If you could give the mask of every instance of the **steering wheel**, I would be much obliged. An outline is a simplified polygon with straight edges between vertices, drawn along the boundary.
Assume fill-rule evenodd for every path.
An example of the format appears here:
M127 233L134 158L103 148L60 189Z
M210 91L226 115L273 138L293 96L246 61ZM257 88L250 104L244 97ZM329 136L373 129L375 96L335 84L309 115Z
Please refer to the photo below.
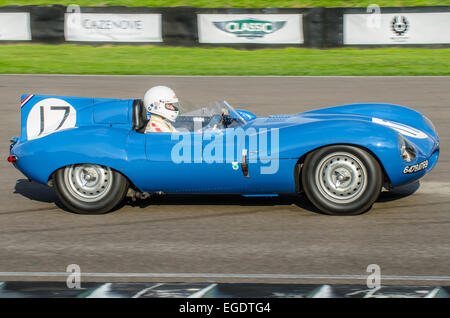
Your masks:
M217 130L223 127L224 128L228 128L229 125L233 122L233 118L229 115L224 112L223 113L214 115L211 119L209 123L201 130L209 130L207 129Z
M223 114L217 114L213 116L210 121L202 130L206 130L210 129L215 130L219 129L218 126L221 126L223 122Z

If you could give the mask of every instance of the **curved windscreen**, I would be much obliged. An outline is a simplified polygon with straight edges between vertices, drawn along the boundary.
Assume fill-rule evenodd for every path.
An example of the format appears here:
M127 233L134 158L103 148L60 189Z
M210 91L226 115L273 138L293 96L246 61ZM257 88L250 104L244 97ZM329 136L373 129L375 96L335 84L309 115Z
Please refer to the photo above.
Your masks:
M182 130L195 131L213 129L221 129L237 127L244 125L246 122L238 112L230 105L225 101L218 101L212 102L197 107L190 105L186 107L183 104L183 108L193 109L194 107L195 110L180 114L174 124L175 128L178 130Z

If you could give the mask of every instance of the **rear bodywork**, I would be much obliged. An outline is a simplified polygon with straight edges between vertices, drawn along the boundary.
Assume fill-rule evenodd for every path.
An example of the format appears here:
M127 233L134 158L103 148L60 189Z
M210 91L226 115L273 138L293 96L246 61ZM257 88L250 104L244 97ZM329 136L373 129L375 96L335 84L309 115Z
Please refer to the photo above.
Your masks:
M292 193L298 191L298 176L302 160L309 152L328 145L343 144L353 145L366 149L378 160L385 173L387 186L393 187L412 182L422 177L435 166L439 155L439 141L436 131L428 119L416 111L402 106L385 104L359 104L338 106L295 114L258 117L246 111L238 111L247 122L240 128L259 134L276 131L276 140L269 134L268 143L278 142L276 149L268 153L251 151L246 139L223 147L234 147L235 161L222 163L208 163L205 159L178 163L171 161L171 151L178 139L188 137L192 141L193 153L197 149L206 150L209 140L204 134L192 133L173 138L170 133L142 134L136 127L141 114L136 100L105 99L30 95L22 95L21 135L13 140L10 149L10 154L19 158L14 164L27 178L46 184L57 169L73 164L90 163L111 167L126 176L137 189L144 192L164 191L162 192L263 194ZM414 149L416 153L414 160L407 162L400 156L400 142L405 139ZM236 169L236 164L242 168L241 154L244 149L248 154L248 176L244 175L241 169ZM264 174L264 169L272 171Z

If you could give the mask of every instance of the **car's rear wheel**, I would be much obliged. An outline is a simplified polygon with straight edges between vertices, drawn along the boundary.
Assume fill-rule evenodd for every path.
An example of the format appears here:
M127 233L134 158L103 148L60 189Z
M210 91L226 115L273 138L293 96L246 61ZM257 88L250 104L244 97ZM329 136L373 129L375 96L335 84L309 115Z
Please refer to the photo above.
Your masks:
M100 214L108 212L118 205L124 198L128 189L128 181L124 176L108 167L92 164L80 164L67 166L56 171L54 178L55 189L59 199L69 210L81 214Z
M337 145L319 149L308 154L305 159L301 177L302 185L307 197L318 209L327 214L342 215L350 215L359 214L368 210L376 200L381 192L383 177L382 171L378 162L373 156L363 149L356 147L344 145Z

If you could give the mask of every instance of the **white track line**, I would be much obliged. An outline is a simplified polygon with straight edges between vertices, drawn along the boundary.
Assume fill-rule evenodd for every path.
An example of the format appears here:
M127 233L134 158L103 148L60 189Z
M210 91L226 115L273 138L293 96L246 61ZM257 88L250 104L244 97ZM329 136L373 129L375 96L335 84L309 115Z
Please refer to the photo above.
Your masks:
M381 287L381 286L368 290L370 291L367 293L366 294L363 298L372 298L375 293L382 288Z
M310 293L309 297L312 298L334 298L333 295L332 289L330 285L323 285L321 286Z
M149 291L162 285L164 284L161 283L157 283L159 284L156 284L150 287L144 289L140 291L133 296L131 297L134 298L139 298L143 295Z
M440 291L441 291L441 288L439 287L435 288L434 288L431 292L427 294L424 298L435 298Z
M85 298L108 298L108 293L112 284L113 283L105 283L97 288L90 294Z
M97 277L120 278L224 278L255 279L318 279L341 280L367 280L367 275L339 275L305 274L234 274L212 273L81 273L80 275L84 277ZM67 277L71 273L63 272L0 272L0 277ZM384 275L380 279L385 280L422 281L450 281L450 276L414 276L392 275Z
M216 284L212 284L208 286L193 294L187 297L190 298L201 298L212 289L216 287L218 285Z

